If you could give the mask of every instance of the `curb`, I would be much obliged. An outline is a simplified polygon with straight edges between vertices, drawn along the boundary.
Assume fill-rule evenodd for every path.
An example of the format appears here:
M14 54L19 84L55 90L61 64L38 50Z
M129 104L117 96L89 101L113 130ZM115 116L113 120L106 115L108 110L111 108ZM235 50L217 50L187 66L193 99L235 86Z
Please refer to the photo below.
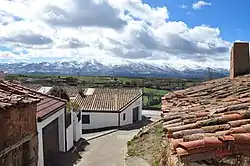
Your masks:
M113 130L108 132L95 136L92 137L88 139L85 140L88 141L101 137L115 132L119 130L120 129L115 129Z

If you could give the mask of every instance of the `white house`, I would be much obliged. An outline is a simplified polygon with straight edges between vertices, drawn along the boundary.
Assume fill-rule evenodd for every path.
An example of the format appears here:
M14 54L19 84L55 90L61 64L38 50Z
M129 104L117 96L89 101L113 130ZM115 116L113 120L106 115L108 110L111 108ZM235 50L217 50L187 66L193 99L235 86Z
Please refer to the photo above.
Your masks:
M77 110L79 111L72 111L73 119L73 139L76 143L79 139L80 141L80 139L82 135L82 124L81 111Z
M69 108L70 110L66 111L66 115L65 113L66 119L66 143L67 141L66 150L69 151L73 146L75 141L76 143L81 137L82 132L81 125L81 112L78 110L74 110ZM70 100L72 101L77 96L79 89L78 91L78 87L74 86L60 86L61 89L65 90L65 91L69 97ZM51 87L43 86L36 91L49 95L50 95L55 87Z
M17 93L29 96L34 98L38 98L41 100L37 104L37 114L36 112L37 120L38 144L38 166L51 165L51 161L56 159L61 152L65 152L70 150L73 146L73 130L73 116L71 116L71 112L67 110L66 105L66 100L65 100L52 96L41 93L22 86L20 85L5 81L6 86L12 87ZM79 130L80 134L82 132Z
M142 90L137 88L132 89L124 88L120 89L102 88L89 88L85 90L83 95L78 94L74 102L79 105L82 111L82 127L83 131L97 129L105 128L118 127L126 125L131 124L137 121L140 121L142 117Z

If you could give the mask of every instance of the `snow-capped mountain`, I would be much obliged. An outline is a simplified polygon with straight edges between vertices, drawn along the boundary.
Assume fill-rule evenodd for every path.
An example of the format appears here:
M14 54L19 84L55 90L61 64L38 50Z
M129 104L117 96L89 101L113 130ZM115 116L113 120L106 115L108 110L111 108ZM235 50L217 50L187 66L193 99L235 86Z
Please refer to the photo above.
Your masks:
M121 64L106 64L96 60L86 60L88 61L80 62L73 61L71 62L52 62L30 63L0 63L0 69L8 73L28 74L37 73L49 74L72 75L76 75L78 74L86 76L118 76L141 77L161 77L184 78L204 78L208 76L208 68L200 66L190 67L184 66L174 67L170 64L164 63L160 64L156 63L126 61L125 63ZM223 77L228 75L228 70L220 68L211 68L212 76L215 77Z

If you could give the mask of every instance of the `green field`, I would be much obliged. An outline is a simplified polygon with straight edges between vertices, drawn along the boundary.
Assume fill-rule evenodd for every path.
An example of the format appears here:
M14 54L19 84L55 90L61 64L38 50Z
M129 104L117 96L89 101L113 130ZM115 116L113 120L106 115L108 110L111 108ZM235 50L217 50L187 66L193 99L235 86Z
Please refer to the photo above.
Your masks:
M99 87L122 88L129 87L133 88L134 87L138 87L143 89L143 109L155 109L159 110L161 106L161 98L170 91L175 90L175 88L185 88L199 84L203 80L185 79L163 78L147 78L125 77L103 76L77 76L57 75L35 74L30 75L16 74L10 74L6 75L6 79L13 80L18 80L22 82L26 82L31 79L33 84L40 84L38 83L45 84L49 86L53 85L68 84L66 85L80 86L84 88L91 87L95 88Z
M143 108L146 109L151 109L160 110L161 108L161 99L164 95L168 93L169 92L165 90L161 90L149 88L143 88Z
M158 96L164 96L168 91L165 90L161 90L149 88L143 88L143 92L146 93L151 93Z

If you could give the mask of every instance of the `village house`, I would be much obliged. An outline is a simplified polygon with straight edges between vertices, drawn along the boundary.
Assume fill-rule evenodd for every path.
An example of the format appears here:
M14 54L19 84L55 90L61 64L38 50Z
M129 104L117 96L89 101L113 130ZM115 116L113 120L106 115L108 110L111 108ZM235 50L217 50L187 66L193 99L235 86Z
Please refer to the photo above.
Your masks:
M109 128L118 127L134 123L141 120L142 116L142 93L141 89L130 89L124 88L120 89L102 88L87 88L82 94L78 94L75 99L73 103L77 103L82 111L82 128L83 132L90 131L94 129L102 129Z
M16 166L21 166L25 165L30 166L36 166L38 157L38 139L36 117L36 105L40 100L39 98L19 93L15 93L16 91L10 87L6 86L1 86L2 82L0 80L0 129L1 133L0 140L0 166L7 166L11 165Z
M68 126L67 131L67 133L69 140L72 140L73 138L73 142L71 141L67 141L71 143L69 144L68 145L68 150L72 147L74 142L75 142L79 141L82 135L82 131L81 122L82 124L81 117L81 111L77 105L73 103L74 100L79 93L79 88L76 86L41 86L41 87L37 89L37 91L48 95L55 95L62 98L66 99L67 97L68 101L68 106L70 110L69 109L66 113L67 119L71 119L72 123ZM66 94L66 98L65 96Z
M73 101L79 93L81 89L81 88L76 87L78 86L69 86L63 85L65 86L41 86L37 89L35 89L39 92L50 95L53 95L53 92L56 91L61 90L65 92L69 98L69 100Z
M207 82L201 83L201 85L182 90L169 93L162 98L162 110L163 126L165 133L163 140L163 144L166 150L161 161L163 165L181 165L186 166L205 165L233 165L237 166L246 165L250 165L250 80L249 43L234 43L231 51L230 66L230 77L213 80Z
M73 147L74 136L73 131L73 116L71 116L71 110L67 113L66 101L62 99L35 91L17 84L12 83L7 81L2 81L0 84L0 89L4 89L8 88L12 90L12 93L29 96L35 97L41 99L36 105L36 114L37 124L36 124L38 135L38 166L48 165L53 163L61 152L65 152L69 150Z

